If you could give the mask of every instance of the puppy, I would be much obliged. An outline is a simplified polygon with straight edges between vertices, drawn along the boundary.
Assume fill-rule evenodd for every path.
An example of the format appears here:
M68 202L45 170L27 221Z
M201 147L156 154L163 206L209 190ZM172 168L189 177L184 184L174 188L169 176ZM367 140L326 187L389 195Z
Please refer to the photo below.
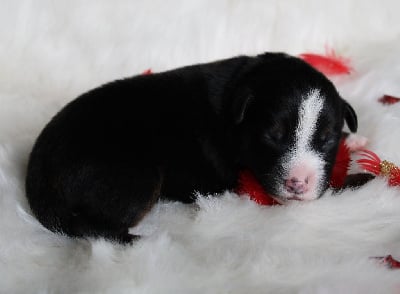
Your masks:
M31 209L40 222L50 230L76 237L103 237L123 243L129 242L135 237L128 233L128 229L138 223L159 198L189 203L194 200L196 192L213 195L236 187L239 170L249 169L267 191L281 202L293 200L312 200L320 197L327 187L345 120L351 132L357 131L357 117L351 106L342 99L330 81L322 74L301 60L281 53L267 53L253 57L242 56L211 63L190 66L152 75L142 75L115 81L85 93L64 107L47 125L38 138L31 153L26 177L26 193Z

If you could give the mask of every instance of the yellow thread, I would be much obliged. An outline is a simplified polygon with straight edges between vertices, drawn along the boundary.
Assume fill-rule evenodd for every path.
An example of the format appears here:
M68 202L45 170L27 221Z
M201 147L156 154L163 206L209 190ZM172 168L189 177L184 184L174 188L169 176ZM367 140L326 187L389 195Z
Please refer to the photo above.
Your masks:
M380 163L380 171L382 175L386 176L390 176L392 172L393 171L398 170L398 168L394 163L384 160Z

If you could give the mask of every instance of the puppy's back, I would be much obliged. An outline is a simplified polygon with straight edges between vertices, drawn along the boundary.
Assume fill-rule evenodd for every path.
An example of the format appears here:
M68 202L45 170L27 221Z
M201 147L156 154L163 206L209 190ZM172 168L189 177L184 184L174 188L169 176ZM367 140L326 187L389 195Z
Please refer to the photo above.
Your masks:
M39 136L33 148L29 161L26 182L26 194L32 210L42 224L51 230L65 233L71 236L104 236L121 241L128 240L127 229L138 221L151 206L158 197L162 176L159 170L169 161L197 152L197 138L204 132L209 132L216 120L206 97L208 93L201 73L195 65L186 69L116 81L93 90L79 97L70 103L51 120Z

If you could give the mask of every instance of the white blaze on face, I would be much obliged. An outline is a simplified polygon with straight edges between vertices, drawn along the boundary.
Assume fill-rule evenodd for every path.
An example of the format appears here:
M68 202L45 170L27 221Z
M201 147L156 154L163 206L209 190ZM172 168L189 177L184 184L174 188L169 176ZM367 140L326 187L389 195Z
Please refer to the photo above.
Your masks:
M316 129L318 120L323 107L323 100L318 89L312 89L307 95L300 105L298 117L299 119L295 134L295 139L294 144L283 160L283 178L286 180L296 179L300 181L306 181L307 190L302 194L294 195L304 200L310 200L315 199L318 197L322 187L319 184L324 176L324 162L320 155L316 151L311 149L311 142ZM286 190L284 183L283 185L281 195L288 198L295 196Z

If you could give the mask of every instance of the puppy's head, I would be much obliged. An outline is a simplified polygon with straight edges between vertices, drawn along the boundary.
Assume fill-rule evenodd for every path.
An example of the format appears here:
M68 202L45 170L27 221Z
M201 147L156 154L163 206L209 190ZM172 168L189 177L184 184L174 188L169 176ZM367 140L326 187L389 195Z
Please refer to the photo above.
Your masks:
M282 202L290 200L312 200L321 196L328 186L331 173L345 120L351 132L357 131L357 118L355 112L348 103L341 98L333 85L326 77L299 59L282 54L265 54L255 58L252 64L245 69L238 79L234 91L231 109L236 127L236 137L239 141L240 164L251 170L267 192Z

